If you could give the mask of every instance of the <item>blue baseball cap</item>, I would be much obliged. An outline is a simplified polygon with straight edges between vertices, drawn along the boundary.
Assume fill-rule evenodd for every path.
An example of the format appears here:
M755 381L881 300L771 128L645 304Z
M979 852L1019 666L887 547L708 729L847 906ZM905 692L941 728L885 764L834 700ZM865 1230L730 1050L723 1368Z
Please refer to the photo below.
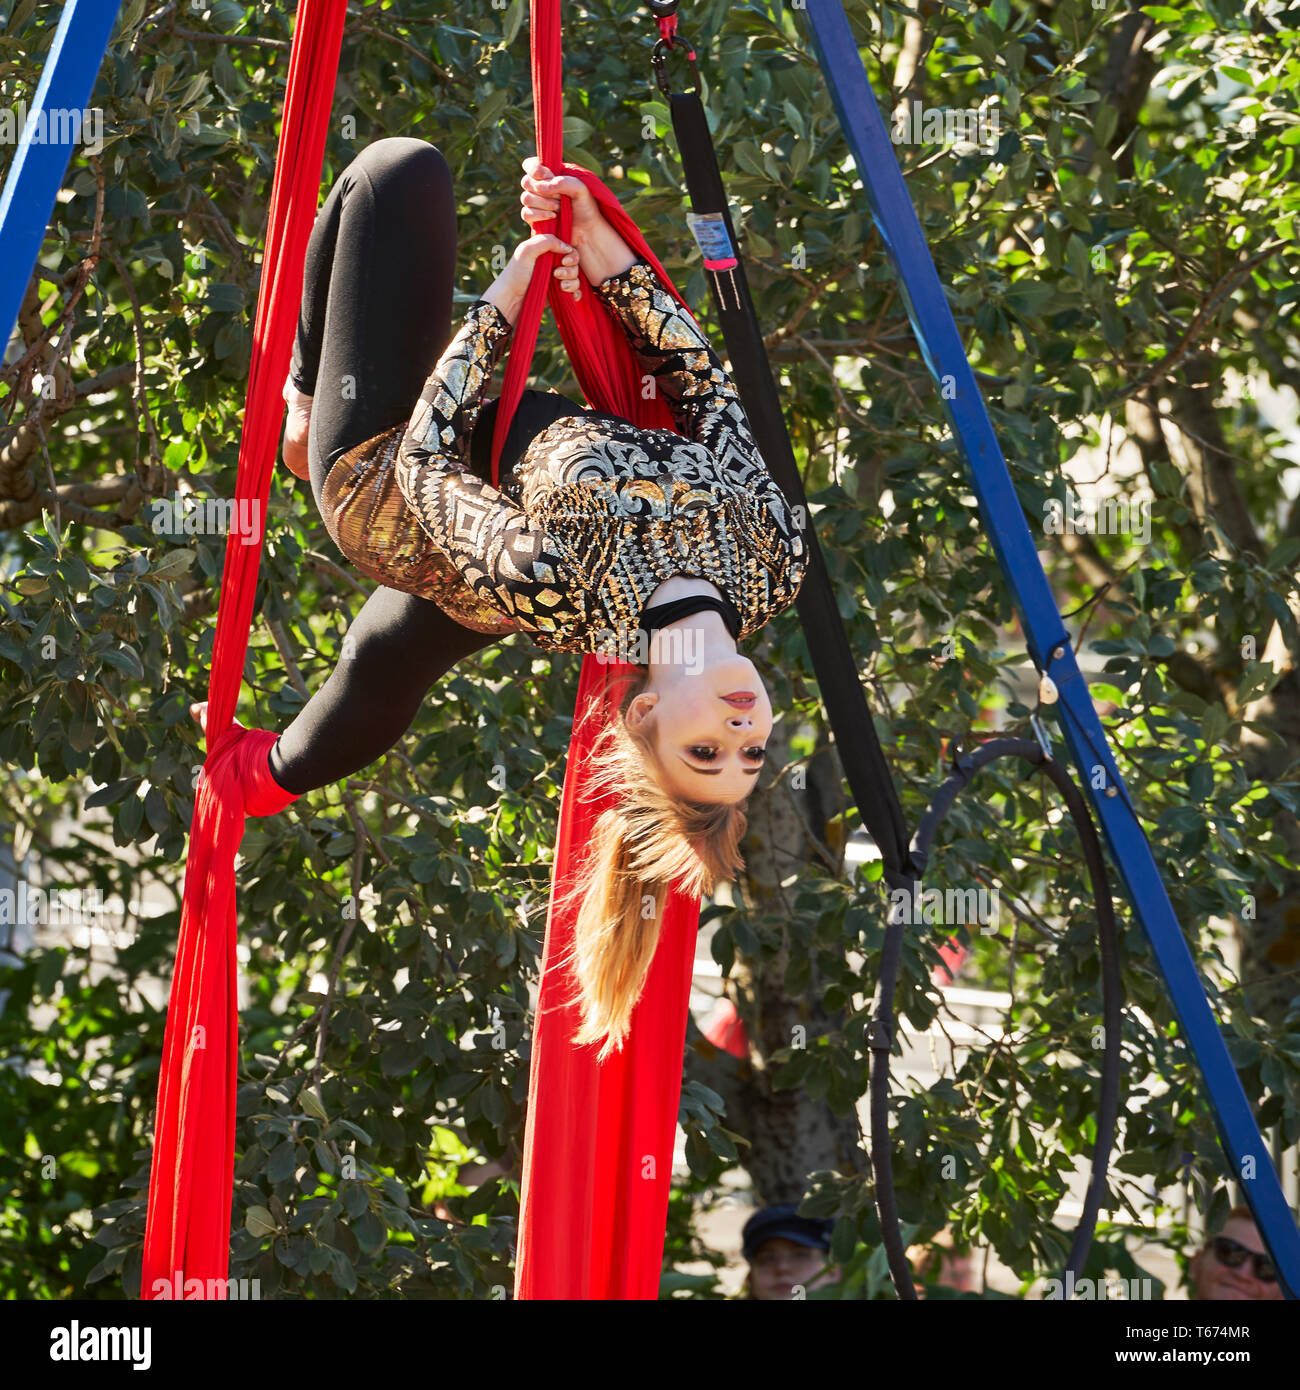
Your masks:
M833 1224L830 1219L797 1216L797 1204L779 1204L763 1208L753 1214L746 1223L742 1236L742 1248L745 1259L751 1262L764 1241L778 1237L812 1248L818 1248L829 1251Z

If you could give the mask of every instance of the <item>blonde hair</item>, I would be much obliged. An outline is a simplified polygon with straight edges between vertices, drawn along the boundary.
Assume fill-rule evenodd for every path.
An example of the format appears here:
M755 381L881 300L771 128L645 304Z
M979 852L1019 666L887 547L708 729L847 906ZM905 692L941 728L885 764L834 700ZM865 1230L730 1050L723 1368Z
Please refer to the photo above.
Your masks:
M743 865L741 844L748 820L740 804L696 802L675 796L665 788L651 730L627 726L626 710L649 681L648 669L631 676L616 718L606 727L591 754L592 795L613 791L618 800L597 818L586 860L564 903L581 897L570 960L577 985L582 1021L572 1040L577 1045L601 1042L600 1060L621 1049L657 947L669 888L675 884L686 894L711 894L720 882L735 879Z

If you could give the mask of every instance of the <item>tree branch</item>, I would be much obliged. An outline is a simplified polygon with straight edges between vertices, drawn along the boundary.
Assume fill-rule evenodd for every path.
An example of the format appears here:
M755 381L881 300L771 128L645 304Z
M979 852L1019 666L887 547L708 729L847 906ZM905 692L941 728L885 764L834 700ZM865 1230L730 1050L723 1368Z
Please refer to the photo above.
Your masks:
M1222 302L1251 270L1287 244L1283 239L1276 239L1265 244L1263 248L1228 272L1202 297L1201 306L1175 347L1132 384L1119 390L1112 399L1116 402L1141 393L1154 383L1168 378L1176 366L1184 359L1207 328Z

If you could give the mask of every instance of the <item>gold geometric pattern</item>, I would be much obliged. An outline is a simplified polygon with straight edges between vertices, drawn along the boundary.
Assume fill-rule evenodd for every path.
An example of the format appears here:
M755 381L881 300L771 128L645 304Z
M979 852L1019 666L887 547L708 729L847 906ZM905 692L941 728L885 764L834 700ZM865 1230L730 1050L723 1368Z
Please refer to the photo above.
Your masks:
M352 450L335 465L326 479L323 509L329 534L358 567L383 583L431 598L461 624L481 632L526 631L543 649L576 652L608 650L609 632L633 632L654 589L673 575L699 576L722 589L740 613L746 638L794 601L807 570L807 547L793 514L758 452L734 386L706 339L644 261L639 262L594 288L619 318L642 368L652 376L681 432L642 429L602 411L562 417L536 435L498 490L468 467L469 439L489 382L513 330L507 319L487 300L476 300L427 382L409 421Z

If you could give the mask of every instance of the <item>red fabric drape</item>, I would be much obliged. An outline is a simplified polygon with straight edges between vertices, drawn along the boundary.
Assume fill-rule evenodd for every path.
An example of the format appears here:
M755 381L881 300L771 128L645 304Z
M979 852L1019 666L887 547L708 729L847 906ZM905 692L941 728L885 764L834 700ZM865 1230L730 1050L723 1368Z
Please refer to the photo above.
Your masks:
M208 753L196 802L185 875L180 930L159 1081L142 1276L141 1297L224 1297L224 1290L210 1283L228 1275L233 1169L237 1038L234 862L244 828L246 790L262 784L256 773L275 735L232 725L248 642L262 548L231 532L226 551L208 697ZM256 501L254 516L264 516L284 408L281 392L295 333L307 243L314 223L347 0L299 0L268 219L236 483L236 498ZM292 799L248 802L247 813L267 815Z
M516 1266L517 1299L654 1299L658 1294L699 900L676 889L668 895L657 954L622 1050L599 1065L596 1045L578 1048L569 1042L578 1022L573 974L559 965L572 942L576 911L557 912L555 899L571 882L604 801L591 801L587 754L601 725L617 715L613 678L622 667L587 656L583 664L562 803L532 1054ZM592 407L621 416L644 428L673 429L672 416L661 396L643 397L642 371L621 327L585 282L580 302L557 289L553 274L556 257L540 257L513 335L493 440L493 477L513 412L525 386L544 303L548 300L579 383ZM531 0L531 34L536 134L539 160L554 174L574 174L592 189L607 219L689 313L688 306L613 193L589 170L563 162L561 0ZM572 203L562 198L559 217L533 227L570 239Z
M523 1161L522 1208L516 1256L516 1298L654 1299L658 1292L683 1057L688 1001L699 915L699 898L674 889L668 896L660 941L624 1047L598 1065L595 1045L577 1049L568 1042L580 1022L572 974L556 964L572 946L575 913L556 911L556 896L570 888L584 847L610 796L590 798L585 766L601 727L616 714L622 664L584 661L576 722L562 799L540 989L533 1033L529 1105Z

